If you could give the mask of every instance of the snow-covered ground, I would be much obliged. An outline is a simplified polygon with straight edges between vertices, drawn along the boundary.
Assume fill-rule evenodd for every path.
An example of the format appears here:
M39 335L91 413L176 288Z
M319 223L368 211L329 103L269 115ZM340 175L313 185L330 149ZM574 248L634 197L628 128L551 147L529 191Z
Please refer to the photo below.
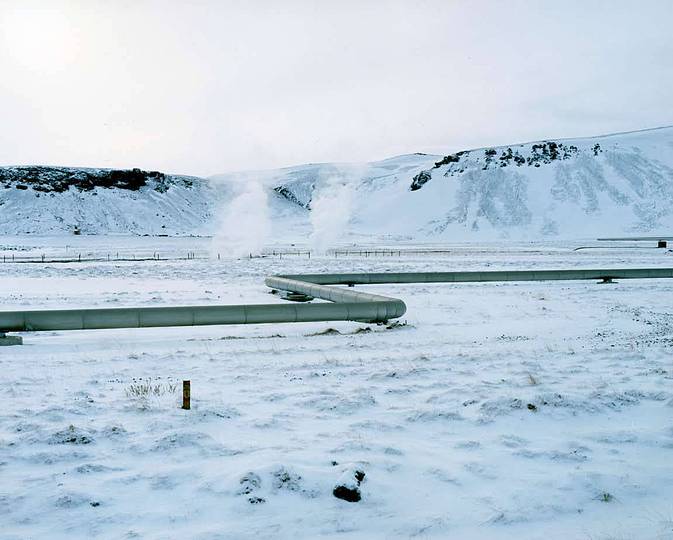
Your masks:
M409 310L400 324L388 327L353 323L324 323L101 331L28 333L23 346L0 348L0 538L187 538L191 539L286 538L461 538L544 539L673 538L673 337L673 280L635 280L606 285L584 282L446 284L361 287L404 299ZM673 266L673 253L662 249L569 251L578 244L500 244L454 246L450 254L373 257L314 257L53 264L1 264L3 309L215 303L281 302L263 286L263 277L273 273L652 266ZM150 253L161 243L178 253L191 248L188 239L80 238L72 240L93 251L129 249L132 241ZM340 479L352 480L356 469L365 473L360 503L336 499L331 492ZM3 239L5 252L61 250L54 239ZM192 411L179 409L181 380L191 379ZM143 395L144 383L158 394Z

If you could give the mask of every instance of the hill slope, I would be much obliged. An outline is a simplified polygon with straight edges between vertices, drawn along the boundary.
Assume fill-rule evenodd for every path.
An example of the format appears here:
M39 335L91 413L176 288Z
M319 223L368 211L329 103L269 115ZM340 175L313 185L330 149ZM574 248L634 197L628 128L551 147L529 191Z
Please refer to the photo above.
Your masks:
M419 201L433 218L423 227L429 233L443 233L460 234L467 231L528 236L582 236L599 234L648 232L673 229L673 214L670 203L673 193L673 127L590 138L539 142L461 152L445 157L429 169L414 177L410 189L420 194Z
M380 183L369 167L363 171L364 180L356 184L350 227L354 232L402 238L453 240L512 238L521 239L594 237L599 235L673 231L673 127L643 131L588 138L536 142L464 151L443 157L414 175L412 166L403 180L387 178ZM277 181L289 200L307 207L314 191L320 189L320 183L289 174Z
M37 166L33 167L0 167L0 232L4 234L47 234L70 233L77 230L84 234L130 233L135 234L182 234L199 230L211 217L211 204L204 202L212 198L209 184L198 178L166 175L155 171L100 169Z

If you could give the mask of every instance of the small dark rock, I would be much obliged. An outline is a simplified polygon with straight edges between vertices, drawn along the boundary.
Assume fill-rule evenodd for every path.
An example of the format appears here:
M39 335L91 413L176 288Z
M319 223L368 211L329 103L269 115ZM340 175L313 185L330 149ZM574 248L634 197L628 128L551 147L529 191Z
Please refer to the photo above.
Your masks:
M337 498L350 502L357 502L361 500L361 493L359 488L366 475L364 471L357 469L350 472L345 472L340 479L338 483L333 490L333 495Z
M333 495L337 498L344 500L348 502L357 502L361 500L361 495L360 490L356 487L349 487L340 485L333 488Z
M422 171L414 177L410 186L410 191L414 191L418 190L432 178L430 171Z
M537 411L537 407L533 404L532 403L528 403L527 406L528 410L533 411Z
M250 504L261 504L266 502L264 498L255 496L256 497L250 497L248 500Z

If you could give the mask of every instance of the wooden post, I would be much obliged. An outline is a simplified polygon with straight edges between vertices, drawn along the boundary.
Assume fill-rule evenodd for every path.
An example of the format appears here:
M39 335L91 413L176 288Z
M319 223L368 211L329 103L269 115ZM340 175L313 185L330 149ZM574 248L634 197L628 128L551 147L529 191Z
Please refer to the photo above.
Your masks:
M182 409L189 410L190 408L191 391L190 386L190 380L183 380L183 400Z

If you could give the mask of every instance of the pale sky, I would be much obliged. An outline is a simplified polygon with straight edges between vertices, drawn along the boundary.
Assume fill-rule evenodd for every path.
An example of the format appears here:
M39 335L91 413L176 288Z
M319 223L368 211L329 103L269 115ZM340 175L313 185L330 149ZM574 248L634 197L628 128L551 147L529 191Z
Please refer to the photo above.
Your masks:
M237 170L272 168L308 162L373 160L411 152L447 153L462 149L540 139L590 135L673 124L673 1L494 1L307 1L286 1L0 0L0 165L42 164L113 167L138 167L176 173L206 175Z

